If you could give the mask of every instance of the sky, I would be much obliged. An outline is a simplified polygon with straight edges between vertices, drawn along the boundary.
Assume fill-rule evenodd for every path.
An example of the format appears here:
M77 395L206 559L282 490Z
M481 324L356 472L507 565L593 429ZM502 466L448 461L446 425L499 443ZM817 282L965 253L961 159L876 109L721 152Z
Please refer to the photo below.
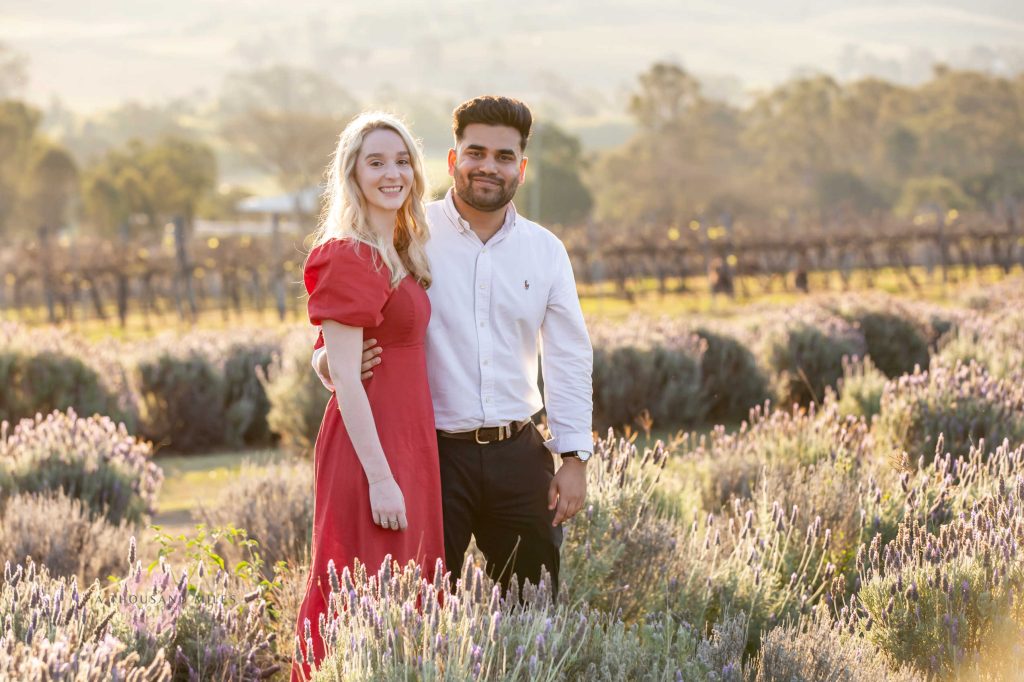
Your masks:
M102 111L127 99L154 103L179 97L215 95L228 72L281 62L314 68L329 74L358 96L390 89L464 97L495 91L516 96L546 96L588 102L615 101L654 60L673 60L701 77L721 96L738 97L809 71L823 71L844 79L873 74L909 84L926 79L935 60L1007 73L1024 71L1024 3L1019 0L844 1L756 0L589 0L569 3L546 0L488 3L451 0L370 2L347 0L296 0L286 3L264 0L176 0L172 2L101 0L0 0L0 41L29 58L28 99L44 105L56 97L79 112Z

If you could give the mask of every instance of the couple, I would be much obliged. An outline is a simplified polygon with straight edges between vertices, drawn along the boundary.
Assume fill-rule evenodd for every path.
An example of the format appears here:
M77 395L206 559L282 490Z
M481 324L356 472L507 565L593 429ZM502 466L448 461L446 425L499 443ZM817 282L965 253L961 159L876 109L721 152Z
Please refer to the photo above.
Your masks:
M312 640L311 659L319 665L325 653L318 626L329 596L328 563L332 559L339 573L356 559L375 571L387 554L402 564L415 559L431 579L438 558L457 576L472 534L486 559L489 574L507 588L512 576L536 584L546 569L557 592L562 523L580 511L586 497L586 462L592 452L592 353L566 248L551 232L518 215L511 201L525 174L532 115L525 103L506 97L478 97L459 106L453 114L454 149L448 151L448 168L455 185L443 199L424 206L425 184L421 152L405 126L392 116L371 113L358 116L341 135L329 174L328 204L304 270L310 321L321 328L312 363L327 387L333 389L315 446L315 503L311 568L296 629L304 660L307 622ZM545 405L553 438L545 442L530 418ZM298 658L291 669L293 681L310 668ZM537 389L539 341L545 400ZM556 473L552 454L561 455Z

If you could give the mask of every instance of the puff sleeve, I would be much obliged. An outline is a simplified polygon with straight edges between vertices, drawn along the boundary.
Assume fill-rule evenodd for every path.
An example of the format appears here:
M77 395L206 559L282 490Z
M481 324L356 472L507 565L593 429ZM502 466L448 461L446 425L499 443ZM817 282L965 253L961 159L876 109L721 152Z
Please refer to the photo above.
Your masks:
M353 327L371 328L379 326L383 320L383 308L391 293L390 281L385 267L376 268L371 247L352 240L331 240L313 249L306 262L304 273L304 283L309 297L307 305L310 322L315 325L321 325L324 320L331 320Z

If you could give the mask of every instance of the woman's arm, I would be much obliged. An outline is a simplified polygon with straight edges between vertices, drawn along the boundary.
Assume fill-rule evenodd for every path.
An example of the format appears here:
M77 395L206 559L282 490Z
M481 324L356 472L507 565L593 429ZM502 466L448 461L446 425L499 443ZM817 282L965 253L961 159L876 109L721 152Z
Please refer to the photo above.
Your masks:
M360 377L363 348L363 329L324 319L322 325L330 378L336 389L336 396L341 416L370 486L370 499L375 523L397 530L407 528L404 498L393 476L381 445L368 399Z

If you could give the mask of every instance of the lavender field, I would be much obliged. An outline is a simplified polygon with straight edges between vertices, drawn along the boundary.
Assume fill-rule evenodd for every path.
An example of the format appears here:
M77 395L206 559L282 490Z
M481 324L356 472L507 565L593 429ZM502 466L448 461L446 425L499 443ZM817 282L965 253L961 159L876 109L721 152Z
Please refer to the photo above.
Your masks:
M562 590L554 601L546 585L526 585L530 607L502 600L477 560L469 563L457 586L423 581L416 566L370 566L331 575L336 617L324 625L331 653L315 680L697 680L738 681L1019 680L1024 672L1024 426L1024 281L1020 277L965 291L947 305L879 295L811 297L791 307L752 306L726 317L589 319L595 350L595 431L599 434L586 509L566 526ZM292 626L304 586L312 513L311 448L328 395L309 368L310 329L193 333L138 342L86 342L60 330L0 326L0 549L6 562L0 602L0 678L22 680L285 680L295 645ZM152 527L162 505L163 455L190 456L255 448L279 450L274 462L248 465L191 513L199 524L180 535Z

